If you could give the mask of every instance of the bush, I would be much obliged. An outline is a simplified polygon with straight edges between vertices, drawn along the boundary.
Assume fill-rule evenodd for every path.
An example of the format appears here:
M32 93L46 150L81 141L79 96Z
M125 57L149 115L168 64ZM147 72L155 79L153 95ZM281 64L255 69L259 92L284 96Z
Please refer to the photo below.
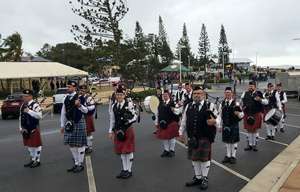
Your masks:
M138 98L143 100L148 96L156 95L156 90L145 90L147 91L135 92L131 92L131 98Z

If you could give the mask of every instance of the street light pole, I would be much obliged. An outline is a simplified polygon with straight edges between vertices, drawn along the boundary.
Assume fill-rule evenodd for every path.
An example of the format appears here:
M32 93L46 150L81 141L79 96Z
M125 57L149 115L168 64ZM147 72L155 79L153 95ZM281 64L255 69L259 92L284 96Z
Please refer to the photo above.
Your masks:
M189 65L188 69L190 70L190 56L188 54L188 67Z
M257 62L257 54L259 54L259 52L256 52L256 76L257 74L258 65Z
M179 53L180 67L180 83L181 81L181 45L179 43Z

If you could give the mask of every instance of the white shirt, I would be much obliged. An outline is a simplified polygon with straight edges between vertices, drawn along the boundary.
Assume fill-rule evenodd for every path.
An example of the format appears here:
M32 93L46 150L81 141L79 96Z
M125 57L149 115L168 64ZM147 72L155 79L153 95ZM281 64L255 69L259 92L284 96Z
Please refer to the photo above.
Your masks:
M277 91L275 94L275 95L277 106L279 109L280 110L282 110L280 99L280 97ZM272 90L271 92L271 96L273 94L274 90ZM265 98L266 93L264 93L263 96Z
M283 100L280 102L283 104L287 103L287 97L285 92L283 92ZM277 92L279 96L280 99L280 93L283 91L278 92L277 90Z
M130 103L132 102L128 102L128 110L131 111L132 109L133 118L129 120L128 119L128 123L132 123L132 122L136 121L137 117L137 114L136 116L135 111L132 104ZM112 112L110 116L110 124L109 133L113 133L112 129L114 128L115 124L115 116L113 112ZM114 109L112 108L116 105L119 105L120 104L120 108L121 110L124 104L125 104L125 100L123 100L122 103L119 103L118 102L114 104L113 104L111 109Z
M159 105L156 109L155 114L155 119L154 124L157 125L158 125L158 119L159 113L158 109ZM175 115L179 115L180 113L180 109L179 108L175 108L173 112ZM169 104L170 100L169 98L167 101L164 100L162 101L166 103L166 105ZM176 104L175 107L178 107L178 104Z
M61 111L61 127L65 127L66 122L67 120L66 115L66 111L65 107L64 102L67 97L64 98L62 103L63 103ZM84 105L80 105L82 106L77 108L83 113L85 114L89 111L88 110ZM73 94L68 94L70 100L75 96L76 92L71 93Z
M217 118L219 121L220 122L219 127L222 127L223 126L222 111L222 105L219 105L219 110L218 110L220 114L219 114ZM238 116L239 118L243 118L244 114L243 112L240 112ZM229 102L229 106L230 106L233 100L232 98ZM236 100L236 106L239 106L239 104ZM225 105L227 105L227 101L229 100L225 100Z
M31 108L28 112L28 114L31 116L36 119L42 119L42 114L41 109L39 105L40 104L35 103L32 108L32 110ZM24 104L23 104L20 109L19 124L19 129L22 130L21 123L21 109ZM29 106L34 101L32 100L30 101L29 101L27 105Z
M90 95L88 98L87 96L86 102L86 106L88 110L89 111L93 111L91 110L95 109L95 105L93 105L94 103L94 101L92 97ZM87 94L84 96L86 99Z
M263 100L260 102L264 105L268 105L268 101L269 100L265 99L265 97L261 99ZM242 107L243 105L243 99L245 95L245 92L243 92L241 96L240 102L241 104ZM256 92L255 90L252 94Z
M191 100L192 96L192 92L193 92L191 88L191 91L188 93L185 89L185 91L182 97L182 105L185 100L185 98L184 94L188 94L188 98L190 98Z
M189 105L191 105L195 104L194 100L193 103L188 104L184 111L182 120L180 125L179 134L179 135L183 135L183 134L186 130L186 121L187 119L186 112L189 107ZM214 109L214 104L212 103L210 103L210 110L215 114L213 115L217 115L217 113L218 113L216 109ZM220 120L217 118L216 120L216 124L214 125L217 129L218 128L220 124ZM200 103L202 105L199 105L199 111L200 111L205 101L204 102L204 98ZM194 118L193 116L192 118Z

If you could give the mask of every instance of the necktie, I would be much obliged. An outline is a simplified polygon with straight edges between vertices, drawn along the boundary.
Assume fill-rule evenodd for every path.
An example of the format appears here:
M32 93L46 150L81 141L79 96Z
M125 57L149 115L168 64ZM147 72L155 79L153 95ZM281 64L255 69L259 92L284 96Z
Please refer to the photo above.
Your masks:
M195 104L196 107L195 108L196 115L199 111L199 109L200 103Z
M229 101L227 101L227 106L229 106Z
M120 111L121 107L120 103L118 106L118 111Z

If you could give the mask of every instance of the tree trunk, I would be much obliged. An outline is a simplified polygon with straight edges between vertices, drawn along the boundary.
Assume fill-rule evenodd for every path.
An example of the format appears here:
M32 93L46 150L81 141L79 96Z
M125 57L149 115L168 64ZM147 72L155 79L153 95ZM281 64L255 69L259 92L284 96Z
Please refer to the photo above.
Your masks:
M2 79L0 79L1 87L3 91L7 91L6 90L4 87ZM7 81L7 83L8 83L8 82Z

